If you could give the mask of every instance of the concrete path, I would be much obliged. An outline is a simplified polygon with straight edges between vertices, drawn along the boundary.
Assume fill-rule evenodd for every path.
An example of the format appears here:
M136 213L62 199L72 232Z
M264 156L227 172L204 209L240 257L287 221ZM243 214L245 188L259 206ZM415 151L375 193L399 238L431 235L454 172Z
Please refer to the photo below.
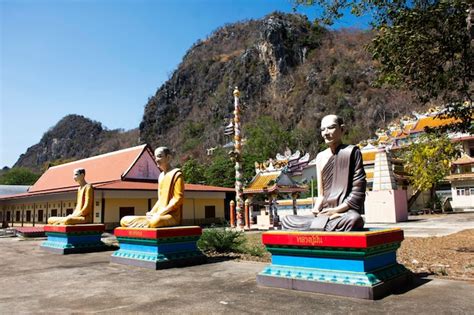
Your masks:
M39 248L40 240L21 240L17 238L1 238L0 243L0 314L39 313L55 314L74 313L159 313L182 314L366 314L472 314L474 307L474 283L444 280L418 279L415 286L406 292L400 292L377 301L361 300L256 286L255 276L266 264L259 263L224 261L209 263L205 265L156 271L108 263L111 252L105 252L62 256L43 251Z
M474 212L467 212L463 213L457 213L433 215L428 215L410 216L408 221L392 224L366 224L366 227L376 227L380 228L391 227L398 227L403 229L405 237L420 237L439 236L443 236L458 232L467 229L474 229Z

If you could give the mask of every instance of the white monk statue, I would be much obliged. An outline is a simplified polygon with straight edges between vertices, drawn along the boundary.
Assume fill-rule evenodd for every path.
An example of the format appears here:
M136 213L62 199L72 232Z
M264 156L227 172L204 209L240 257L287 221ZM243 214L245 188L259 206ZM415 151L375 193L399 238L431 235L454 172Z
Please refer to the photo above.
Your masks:
M316 159L318 190L318 198L313 210L314 216L302 216L288 215L282 219L282 228L289 230L308 230L341 231L359 230L363 228L364 222L361 214L364 206L366 187L366 175L364 170L361 152L357 146L342 144L342 137L345 127L341 118L335 115L326 115L321 122L321 134L328 148L317 155Z

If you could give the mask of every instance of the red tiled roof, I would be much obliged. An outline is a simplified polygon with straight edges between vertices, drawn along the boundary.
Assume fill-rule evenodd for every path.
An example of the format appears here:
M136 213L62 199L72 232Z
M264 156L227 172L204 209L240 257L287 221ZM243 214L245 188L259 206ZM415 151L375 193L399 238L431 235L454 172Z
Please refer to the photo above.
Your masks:
M74 187L60 188L52 190L35 192L29 192L17 194L1 196L0 200L2 200L31 197L41 195L50 194L54 194L67 192L76 191L78 187L78 184Z
M94 188L99 189L103 189L103 190L107 189L128 190L157 190L157 182L125 181L116 181L112 182L94 185ZM192 184L185 184L185 191L199 191L222 192L232 192L236 190L229 188L221 187L204 185Z
M94 188L103 190L110 189L115 190L113 189L122 190L157 190L157 182L153 182L131 181L127 181L117 180L119 181L115 181L106 183L101 183L94 185Z
M111 182L94 184L94 188L98 190L108 190L106 189L115 190L157 190L157 182L129 181L125 181L119 180ZM46 191L32 192L10 195L0 197L0 200L17 199L32 197L40 195L52 194L68 192L72 192L77 190L77 184L75 187L61 188ZM185 191L215 192L234 192L235 190L231 188L194 184L185 184Z
M72 162L49 168L26 193L15 194L0 197L0 200L34 197L33 196L71 192L77 190L78 184L73 181L73 171L77 168L84 168L86 171L86 178L87 182L93 185L95 189L102 190L110 189L113 190L157 190L157 181L137 180L126 180L125 176L144 152L154 155L146 144L135 147L117 151L85 159ZM185 191L229 192L233 192L235 189L222 187L193 184L185 184Z
M185 191L203 191L222 192L235 192L235 189L233 188L220 187L216 186L212 186L196 184L185 184Z
M474 158L466 155L465 155L452 162L452 164L457 165L466 165L473 164L474 162Z
M123 174L127 172L134 163L148 147L145 145L138 146L105 154L92 157L60 165L49 168L29 190L30 193L34 192L54 190L70 187L77 187L77 183L73 179L73 171L77 168L84 168L86 171L86 179L88 183L93 184L115 181L121 179Z

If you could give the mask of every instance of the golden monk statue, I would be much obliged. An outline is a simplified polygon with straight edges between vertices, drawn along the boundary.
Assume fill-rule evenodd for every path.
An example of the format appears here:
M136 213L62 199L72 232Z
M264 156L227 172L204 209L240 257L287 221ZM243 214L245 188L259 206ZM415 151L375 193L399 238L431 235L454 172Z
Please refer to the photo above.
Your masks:
M65 217L50 217L48 220L48 224L53 225L66 225L87 224L92 222L93 198L93 187L85 181L85 169L79 168L74 170L74 179L79 185L77 194L77 198L76 207L72 214L68 215Z
M155 159L161 171L158 181L158 200L151 210L144 216L126 216L121 219L120 223L122 227L150 228L154 228L181 225L182 217L182 206L184 199L184 182L181 170L177 168L173 169L170 164L171 156L170 150L166 147L160 147L155 150Z

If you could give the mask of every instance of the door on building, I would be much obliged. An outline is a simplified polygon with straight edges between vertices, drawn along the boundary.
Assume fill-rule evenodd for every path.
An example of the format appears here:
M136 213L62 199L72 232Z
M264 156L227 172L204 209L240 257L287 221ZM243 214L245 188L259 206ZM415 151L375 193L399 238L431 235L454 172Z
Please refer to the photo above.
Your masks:
M215 218L215 206L205 206L205 218L207 219L211 219Z
M125 216L129 215L133 215L135 214L134 207L120 207L119 210L119 220L120 220Z
M10 211L7 211L6 216L6 221L9 222L11 221L11 215Z
M32 211L28 210L26 212L26 222L30 222L31 220L31 212Z
M17 211L16 214L16 220L17 222L21 221L21 215L20 211Z
M73 209L69 208L70 209L66 209L66 215L69 215L73 213Z
M56 217L57 215L57 211L58 213L57 209L52 209L51 212L51 217Z
M43 210L38 210L38 222L43 222L43 217L44 213L43 215Z

